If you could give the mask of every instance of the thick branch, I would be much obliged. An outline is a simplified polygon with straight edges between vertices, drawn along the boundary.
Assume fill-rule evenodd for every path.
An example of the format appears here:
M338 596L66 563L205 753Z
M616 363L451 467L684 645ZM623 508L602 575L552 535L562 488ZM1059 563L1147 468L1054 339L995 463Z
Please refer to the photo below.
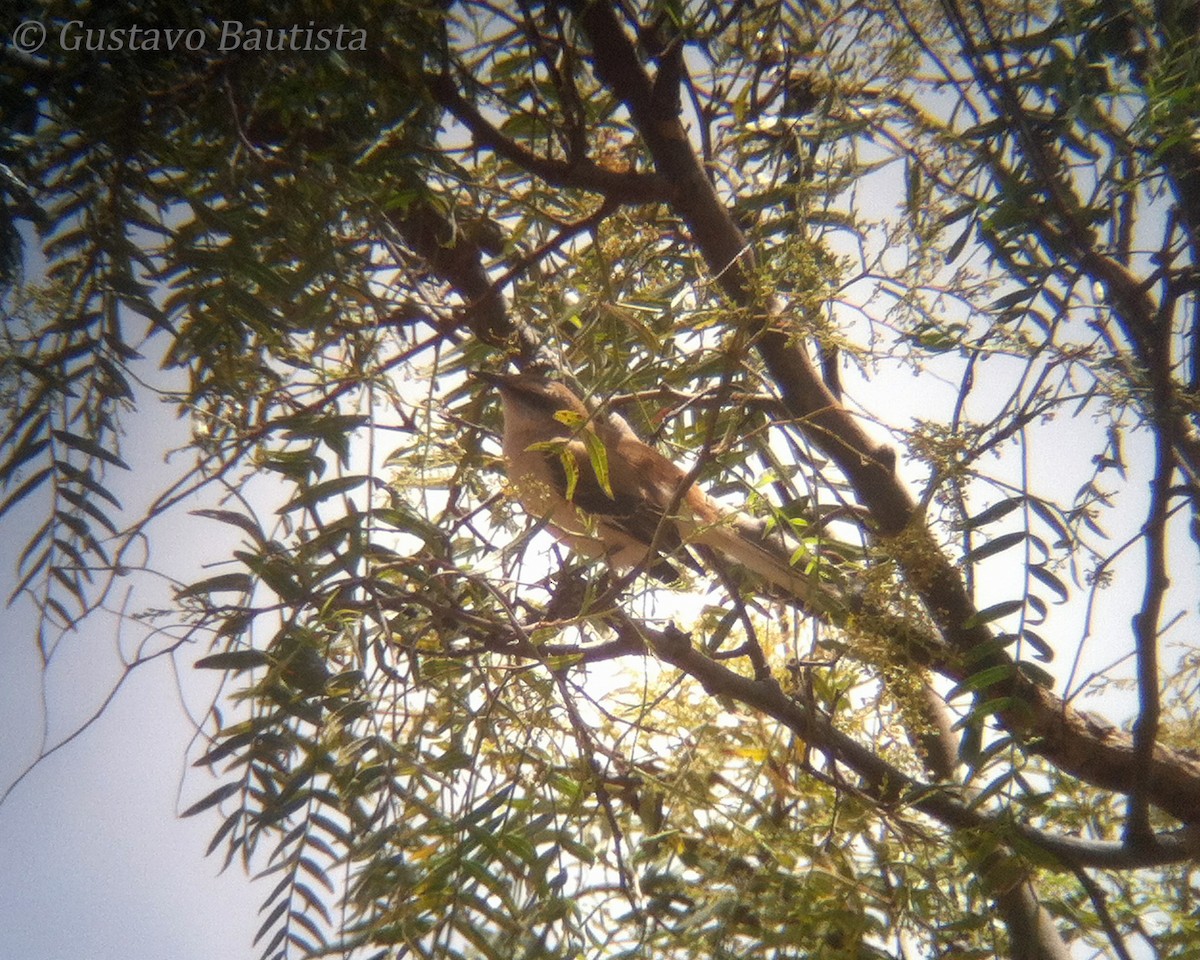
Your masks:
M957 798L950 788L934 786L911 777L850 736L838 731L827 717L785 694L775 678L752 679L733 671L692 645L690 637L672 626L659 631L616 610L603 617L616 633L614 641L592 645L532 643L528 637L555 625L576 622L575 618L522 624L513 619L508 626L474 619L461 610L453 613L488 638L483 645L455 651L455 656L475 656L484 651L541 661L569 658L583 664L650 652L697 680L710 695L728 698L775 719L817 749L853 770L862 780L856 787L882 806L909 806L954 829L988 830L1001 837L1007 830L1073 868L1133 869L1183 862L1200 855L1200 832L1188 830L1121 843L1088 840L1077 837L1057 835L1005 820L990 817L977 805Z
M428 83L439 103L470 131L477 145L488 149L553 186L586 190L600 193L609 201L627 203L670 202L674 193L668 180L656 174L610 170L585 157L564 161L541 157L505 136L462 96L451 78L445 74L430 77Z
M1091 841L1069 836L1058 836L1007 821L1002 825L982 813L978 807L954 798L950 793L910 777L849 736L837 730L828 719L786 695L774 679L754 680L736 673L692 646L688 637L672 627L660 632L628 620L616 624L620 636L633 648L633 636L642 636L660 658L698 680L709 695L729 697L782 723L813 746L854 770L864 780L858 787L882 805L905 803L952 829L1010 830L1068 865L1124 869L1181 862L1194 858L1200 850L1200 839L1188 831L1157 837L1151 842L1132 844Z
M1164 596L1169 585L1167 572L1166 541L1173 459L1166 440L1160 432L1155 434L1156 452L1156 469L1151 485L1150 511L1144 530L1146 540L1145 585L1142 605L1132 624L1136 645L1136 659L1139 701L1139 713L1134 727L1135 768L1143 773L1130 797L1127 828L1128 836L1135 837L1148 834L1151 830L1147 797L1142 785L1151 765L1160 722L1160 698L1158 660L1158 634Z
M417 200L404 211L391 214L390 221L406 243L430 268L439 278L451 285L468 306L468 320L476 335L486 342L499 343L514 332L503 298L489 278L483 264L484 252L479 244L456 229L449 219L431 203Z
M958 570L942 552L912 498L890 466L889 460L844 406L830 393L804 350L793 340L786 319L773 303L760 303L748 276L754 261L746 240L708 180L677 118L664 119L654 107L653 85L611 6L605 2L577 3L574 11L590 40L595 72L626 105L661 174L678 186L672 208L684 218L702 255L729 297L759 317L755 344L789 411L846 475L904 572L909 585L920 595L947 642L961 655L979 650L993 638L990 629L974 621L976 610ZM972 669L1001 664L1009 667L1009 679L992 689L997 697L1013 697L1020 705L1001 716L1008 729L1027 738L1032 748L1065 771L1096 785L1129 793L1137 786L1150 801L1185 822L1200 820L1200 761L1156 745L1148 773L1141 767L1128 737L1109 731L1095 731L1063 701L1029 681L999 649ZM952 656L934 667L957 680L962 678L961 660Z

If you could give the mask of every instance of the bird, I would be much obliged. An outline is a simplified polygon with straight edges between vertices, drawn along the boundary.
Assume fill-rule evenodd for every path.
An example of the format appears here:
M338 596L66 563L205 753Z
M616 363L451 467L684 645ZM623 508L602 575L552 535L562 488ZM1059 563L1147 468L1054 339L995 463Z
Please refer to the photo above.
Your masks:
M684 470L638 437L619 413L591 410L563 383L534 372L507 374L478 371L475 376L498 389L503 409L502 447L510 483L525 512L545 525L555 537L586 559L603 559L616 570L640 569L669 584L679 579L678 562L701 574L704 570L691 551L715 563L713 555L747 569L805 609L821 610L831 599L815 572L792 564L792 552L759 521L721 505L705 493Z

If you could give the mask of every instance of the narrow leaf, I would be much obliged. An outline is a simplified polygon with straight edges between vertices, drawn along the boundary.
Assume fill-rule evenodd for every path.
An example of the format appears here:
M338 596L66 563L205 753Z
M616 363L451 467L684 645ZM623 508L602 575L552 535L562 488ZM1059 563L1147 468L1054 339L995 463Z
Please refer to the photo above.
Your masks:
M97 508L95 504L78 492L71 489L61 484L57 489L59 494L70 503L92 517L114 535L118 533L117 528L107 516Z
M242 815L242 810L236 810L225 819L221 826L215 833L206 849L205 856L211 855L217 848L228 834L237 826L241 819Z
M1034 664L1024 661L1017 663L1018 670L1035 684L1045 689L1049 690L1053 689L1055 682L1054 677L1049 672Z
M246 593L250 591L254 581L248 573L234 572L215 576L180 589L176 594L176 598L180 599L217 592L229 591L233 592Z
M259 525L253 519L235 511L220 509L200 509L191 511L192 515L215 520L238 527L247 533L260 544L265 542L265 536Z
M129 466L116 454L106 449L93 439L72 434L63 430L55 429L51 433L55 438L66 445L95 458L102 460L120 468L128 470Z
M1041 565L1034 565L1029 568L1031 575L1053 591L1060 603L1064 602L1068 599L1069 593L1064 583L1055 575Z
M975 516L968 519L964 524L964 529L971 530L987 524L1005 516L1022 505L1025 499L1023 496L1014 496L1000 501L987 508Z
M241 788L241 783L233 782L221 786L185 810L180 816L189 817L197 814L218 804L237 793Z
M43 437L24 443L18 447L0 469L0 482L6 483L21 466L39 455L48 447L50 442L48 438Z
M227 651L202 658L195 663L195 669L214 669L238 672L245 670L267 665L271 662L269 656L261 650L243 650Z
M365 475L353 475L330 479L302 489L287 503L278 509L277 513L282 515L300 507L311 507L322 501L350 491L361 486L371 478Z
M1015 669L1014 665L1006 663L986 668L967 678L951 690L947 695L946 699L951 700L967 692L984 690L1012 677Z
M1069 532L1054 510L1043 501L1037 498L1030 498L1029 503L1034 512L1053 530L1058 540L1058 545L1069 545L1070 537Z
M1000 553L1020 543L1028 536L1023 530L1010 533L1002 535L970 551L964 558L964 563L972 564Z
M608 456L603 441L593 433L585 431L584 435L591 464L601 487L608 497L615 500L615 496L611 487Z
M11 508L22 500L32 492L52 473L52 467L46 467L39 471L29 478L8 496L0 506L0 518Z
M957 721L951 728L955 731L982 723L989 716L1022 706L1020 701L1012 697L999 697L980 703L973 707L967 716Z
M81 469L62 459L54 461L54 467L72 481L78 483L85 488L108 502L118 509L123 509L120 501L104 487L95 480L89 470Z
M970 629L1002 618L1018 611L1022 608L1024 601L1019 599L1001 602L978 612L969 618L964 625L964 629Z
M947 250L945 254L945 263L950 264L957 260L965 247L975 227L975 222L973 218L967 222L964 228Z
M1055 653L1054 649L1037 633L1027 628L1022 630L1022 637L1028 644L1034 648L1034 656L1042 662L1050 662L1054 659Z

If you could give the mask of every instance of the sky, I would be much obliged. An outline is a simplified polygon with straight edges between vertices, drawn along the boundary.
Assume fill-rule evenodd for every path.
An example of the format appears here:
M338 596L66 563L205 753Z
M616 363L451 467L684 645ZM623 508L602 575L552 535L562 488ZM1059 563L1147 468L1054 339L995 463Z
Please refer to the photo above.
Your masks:
M220 856L203 857L218 820L211 812L185 821L177 814L215 785L204 772L186 766L198 719L211 693L211 679L165 658L138 668L95 724L31 771L0 806L0 955L27 960L235 960L260 954L251 944L261 919L258 909L271 884L252 885L237 863L222 873ZM101 620L70 636L43 689L39 662L31 638L32 612L20 603L0 612L0 794L18 777L36 754L48 723L47 743L57 743L97 706L119 672L115 624ZM186 441L187 433L166 408L152 404L133 432L132 473L116 479L132 512L139 496L151 495L162 487L163 452ZM173 568L182 578L222 552L211 525L189 527L179 518L160 540L155 562ZM1091 444L1073 423L1033 446L1034 470L1060 471L1070 444ZM929 406L929 384L915 390L909 382L884 405L897 423ZM20 549L37 516L38 501L31 497L23 522L4 526L8 550ZM0 588L6 598L11 589L11 554L0 549ZM1107 662L1103 649L1093 649L1095 667ZM1046 635L1077 636L1079 625ZM154 490L138 486L143 477L153 477ZM872 389L888 389L884 377ZM893 386L910 374L897 373ZM126 653L133 638L124 636ZM205 651L189 651L191 660Z
M0 811L0 955L29 960L202 960L258 956L250 945L258 925L257 910L266 889L252 887L236 863L221 875L219 857L203 858L215 823L204 817L179 820L181 779L192 726L181 712L170 665L164 660L139 669L99 721L82 736L45 761L14 790ZM7 629L0 655L0 784L8 785L38 739L40 722L34 651L25 634Z
M95 724L37 766L0 807L0 955L32 960L203 960L259 956L251 944L261 919L258 908L272 883L253 885L236 863L222 873L220 853L206 859L203 853L219 821L211 812L184 821L177 814L216 785L206 772L186 766L197 723L213 693L213 673L192 671L187 663L208 651L189 647L179 668L167 657L138 668ZM2 612L6 642L0 645L0 794L36 754L46 723L48 744L57 743L92 713L119 675L118 639L127 658L138 640L131 630L118 638L115 622L100 617L66 638L42 688L29 608L19 603ZM135 417L124 454L135 469L111 475L120 497L131 511L163 487L164 466L178 472L187 465L182 455L163 456L188 440L186 425L174 419L172 407L150 401ZM156 562L183 580L229 548L218 539L225 527L178 514L157 530ZM1048 450L1065 450L1078 436L1050 434L1032 453L1035 471L1060 469ZM897 421L919 412L922 390L895 391L895 377L909 378L907 372L894 374L891 412ZM19 547L41 517L37 498L30 498L22 522L5 526L9 541ZM12 583L9 561L0 572L0 587L7 597ZM885 376L871 386L855 383L851 390L887 389ZM1071 636L1077 626L1058 631L1052 626L1045 634ZM147 361L146 376L155 374L155 363ZM143 592L141 603L154 602Z
M38 764L0 805L0 957L45 960L205 960L259 956L251 944L260 921L257 910L271 883L252 885L238 863L222 873L221 851L205 859L207 844L220 821L211 813L183 820L177 814L216 785L205 771L189 769L187 757L197 724L214 692L215 673L192 670L189 663L208 651L187 646L178 665L167 656L136 667L94 725ZM43 683L31 604L19 600L0 612L0 795L25 771L42 744L58 744L96 711L149 630L108 617L91 618L63 638ZM163 456L188 436L169 406L150 400L129 422L123 454L134 469L110 473L110 486L132 515L162 488L163 478L185 469L182 456ZM156 564L182 577L229 548L219 527L177 511L168 524L152 528ZM45 503L33 496L21 504L22 516L4 518L4 541L19 550L44 515ZM171 594L165 581L158 588L142 579L133 608L164 604ZM0 553L0 590L6 599L13 589L13 551ZM163 379L152 357L141 372ZM167 640L158 633L147 650Z

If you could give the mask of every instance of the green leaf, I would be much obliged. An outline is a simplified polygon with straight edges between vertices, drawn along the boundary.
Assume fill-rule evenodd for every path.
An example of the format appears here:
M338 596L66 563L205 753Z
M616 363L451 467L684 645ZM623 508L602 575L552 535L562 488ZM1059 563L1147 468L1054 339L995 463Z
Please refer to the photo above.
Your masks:
M76 483L105 500L118 509L123 509L119 500L106 488L94 479L90 470L78 468L64 460L54 460L54 468L59 471L69 480Z
M247 593L253 588L253 580L251 576L245 573L235 572L215 576L177 590L176 598L181 599L218 592L230 591L241 593Z
M1055 594L1059 603L1065 602L1070 597L1066 585L1055 575L1041 565L1033 565L1028 569L1031 575L1052 590Z
M1018 640L1018 634L1009 632L1000 632L987 640L977 644L965 653L965 662L970 664L989 658L1011 646Z
M264 920L257 932L253 940L253 944L257 944L262 938L275 924L282 916L287 909L290 901L286 898L280 901L271 911Z
M986 668L967 678L953 688L947 695L946 700L952 700L966 692L980 691L1011 678L1015 671L1015 664L1005 663Z
M13 452L9 458L0 469L0 483L7 483L16 471L24 464L38 456L49 446L50 440L44 436L38 437L32 429Z
M281 556L273 555L262 556L234 550L234 556L248 566L252 572L262 579L265 585L285 601L293 602L300 600L305 594L305 589L293 572L292 564Z
M959 235L948 248L944 256L944 260L946 264L951 264L960 256L975 228L975 221L973 217L964 227Z
M973 564L1002 552L1024 541L1027 536L1026 531L1017 531L999 536L970 551L964 558L964 564Z
M1055 685L1055 677L1044 669L1026 661L1020 661L1017 665L1019 671L1038 686L1051 691ZM1046 660L1051 659L1047 656Z
M976 613L970 617L964 624L964 629L970 629L1010 615L1022 609L1025 601L1018 599L998 603Z
M1040 499L1032 496L1028 501L1032 509L1054 532L1057 538L1056 546L1065 547L1069 546L1071 538L1067 529L1053 508Z
M977 809L985 806L987 802L1002 791L1009 789L1014 782L1014 778L1011 768L1005 766L999 774L981 788L971 797L970 806ZM1009 880L1009 885L1018 878L1014 877ZM990 712L995 712L1003 707L997 704L997 709Z
M572 501L581 475L578 463L569 448L564 447L559 450L559 457L563 467L566 478L566 483L564 495L568 501Z
M298 866L310 877L315 880L327 889L331 894L334 890L334 886L326 871L321 868L311 857L303 856L298 859Z
M1027 613L1027 622L1040 624L1045 620L1047 613L1047 607L1044 601L1036 594L1028 593L1025 599L1029 609Z
M983 761L982 750L983 729L981 724L966 722L961 726L958 753L961 760L972 769L977 769Z
M1042 662L1050 662L1054 659L1055 651L1040 635L1026 627L1022 631L1021 636L1028 644L1034 648L1034 656Z
M116 525L88 499L81 494L63 485L59 485L58 492L62 498L93 518L115 536L118 532Z
M200 509L191 511L191 515L216 520L223 523L235 526L249 534L259 544L264 543L266 538L260 526L251 518L235 511L220 509Z
M585 431L583 435L588 449L589 458L599 484L608 497L615 500L615 496L611 487L607 451L604 444L597 435L590 431Z
M220 828L216 831L205 851L205 856L210 856L220 845L224 839L240 822L244 812L240 810L236 810L227 817L226 817Z
M963 204L952 210L946 213L939 218L939 224L943 227L948 226L964 218L969 216L975 212L975 204L969 202Z
M223 652L205 657L197 661L194 666L198 669L213 669L236 672L268 665L272 662L270 657L262 651L250 649Z
M120 468L128 470L128 465L118 456L90 438L69 433L63 430L56 429L51 431L53 437L66 445L87 455L104 461Z
M1013 496L1000 501L965 521L963 528L967 530L972 530L1002 518L1021 506L1026 499L1022 496Z
M323 501L358 488L374 478L366 475L351 475L329 479L309 487L302 487L290 501L275 511L281 515L301 507L311 507Z
M991 312L1004 312L1020 304L1030 302L1037 294L1037 290L1030 288L1023 288L1001 296L988 305L987 310Z
M254 729L235 733L224 731L218 735L219 743L192 763L193 767L213 766L222 759L235 753L254 742L259 735Z
M9 595L8 602L10 603L20 594L27 589L38 574L49 562L52 550L52 546L46 546L42 550L29 565L27 570L23 568L23 575L20 581ZM38 541L32 541L27 546L27 552L30 547L36 547L37 543L42 538L38 537ZM48 525L44 525L43 529L48 529Z
M1013 697L1006 696L991 699L978 704L972 708L967 717L962 718L954 724L952 729L957 730L961 729L967 725L980 723L988 717L1013 709L1019 709L1023 707L1022 702Z
M31 476L6 498L0 506L0 517L31 493L51 474L52 468L46 467Z
M186 809L180 816L185 817L193 816L218 804L239 792L242 785L238 782L232 782L219 787Z

